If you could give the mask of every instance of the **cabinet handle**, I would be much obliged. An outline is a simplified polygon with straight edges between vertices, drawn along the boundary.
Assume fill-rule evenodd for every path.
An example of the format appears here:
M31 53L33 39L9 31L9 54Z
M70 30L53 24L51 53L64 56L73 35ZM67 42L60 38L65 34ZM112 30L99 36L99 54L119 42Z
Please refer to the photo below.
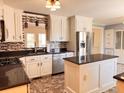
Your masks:
M34 61L36 59L31 59L31 61Z
M8 29L6 27L7 36L7 40L9 36L8 32Z
M21 40L21 35L19 37Z
M48 59L48 57L45 57L45 59Z
M42 67L42 62L41 65Z

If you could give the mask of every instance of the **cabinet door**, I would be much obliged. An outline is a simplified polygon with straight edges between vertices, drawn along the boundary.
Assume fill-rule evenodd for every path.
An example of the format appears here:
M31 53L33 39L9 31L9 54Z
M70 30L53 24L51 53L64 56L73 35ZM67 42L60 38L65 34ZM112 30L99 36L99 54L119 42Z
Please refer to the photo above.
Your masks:
M105 37L104 35L105 39L105 48L114 48L114 30L112 29L108 29L110 30L105 30Z
M75 28L76 32L83 31L84 23L83 18L80 16L76 16L76 21L74 22L76 22L75 26L76 24L76 30Z
M61 41L69 41L69 26L68 19L66 17L62 17L62 21L61 19L62 23L61 26L63 27L61 27L62 29L61 32L62 30L61 35L62 33L61 37Z
M91 32L92 30L92 18L85 17L81 16L76 16L76 32L83 31L87 32Z
M53 15L51 16L50 17L51 22L50 25L51 25L50 28L50 41L60 41L61 37L61 18L58 16Z
M30 79L31 78L35 78L40 76L40 63L38 62L28 62L27 65L27 73Z
M44 55L43 57L42 55L41 61L42 59L41 68L41 76L49 75L52 74L52 55Z
M4 37L6 37L6 41L9 42L15 41L15 30L14 17L14 9L6 5L4 5L4 13L5 27L5 32L6 36Z
M98 93L96 91L100 90L99 89L99 64L97 63L92 63L94 64L90 63L92 64L82 65L82 66L80 70L81 70L80 73L81 77L80 75L80 82L81 80L80 84L81 88L80 89L80 93Z
M116 66L116 60L113 59L107 60L100 63L100 86L101 90L108 89L106 88L113 87L115 82L114 81L113 77L116 73L116 69L117 71Z
M23 41L23 36L22 23L22 12L24 11L17 9L19 10L16 9L14 13L15 19L15 27L16 31L15 29L16 33L15 31L16 37L16 41L21 42Z

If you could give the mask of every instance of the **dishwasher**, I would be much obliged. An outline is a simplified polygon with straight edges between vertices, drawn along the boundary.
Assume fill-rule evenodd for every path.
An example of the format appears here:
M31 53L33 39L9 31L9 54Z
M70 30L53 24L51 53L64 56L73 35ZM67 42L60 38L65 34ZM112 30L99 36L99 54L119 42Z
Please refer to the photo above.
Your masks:
M60 54L53 54L53 59L52 70L52 74L58 74L64 72L64 62L63 58L66 58L67 53L62 53Z

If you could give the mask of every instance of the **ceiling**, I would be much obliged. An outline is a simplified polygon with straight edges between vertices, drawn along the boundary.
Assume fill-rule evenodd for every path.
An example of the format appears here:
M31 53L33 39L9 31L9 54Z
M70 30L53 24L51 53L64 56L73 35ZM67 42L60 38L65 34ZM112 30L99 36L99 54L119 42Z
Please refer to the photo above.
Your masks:
M107 25L121 23L124 21L124 0L60 0L62 7L62 8L54 12L52 12L48 9L45 8L46 0L4 0L6 4L10 5L14 7L22 9L28 11L41 13L46 14L54 14L68 16L76 15L80 15L84 16L93 17L94 19L94 23L98 24Z

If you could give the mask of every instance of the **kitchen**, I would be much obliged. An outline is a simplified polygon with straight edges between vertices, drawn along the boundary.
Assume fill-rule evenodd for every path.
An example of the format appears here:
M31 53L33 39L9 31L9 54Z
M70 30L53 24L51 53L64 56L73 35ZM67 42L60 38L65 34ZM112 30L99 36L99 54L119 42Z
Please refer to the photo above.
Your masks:
M77 6L77 10L73 11L73 5L79 4L79 6L85 5L81 0L78 4L75 0L72 4L71 9L67 6L68 2L66 2L59 0L54 0L42 1L36 0L18 2L18 0L0 0L0 49L0 93L104 93L123 93L123 84L124 79L123 77L124 65L123 61L124 61L123 55L124 43L123 44L124 36L123 30L124 28L123 19L122 15L120 15L114 19L112 19L113 16L109 19L102 20L102 15L94 12L92 13L83 11L84 9L88 9L88 6L90 7L90 3L93 8L94 4L91 2L87 2L89 3L87 7L83 6L85 8L83 9ZM50 7L49 4L53 5L57 2L56 8L54 7ZM101 21L96 18L101 16ZM103 3L103 7L105 3L99 2L100 4ZM121 3L117 4L117 5L121 6ZM119 1L117 1L112 3L114 4ZM111 16L105 15L109 18ZM94 13L97 15L93 15ZM62 6L65 5L66 7Z

